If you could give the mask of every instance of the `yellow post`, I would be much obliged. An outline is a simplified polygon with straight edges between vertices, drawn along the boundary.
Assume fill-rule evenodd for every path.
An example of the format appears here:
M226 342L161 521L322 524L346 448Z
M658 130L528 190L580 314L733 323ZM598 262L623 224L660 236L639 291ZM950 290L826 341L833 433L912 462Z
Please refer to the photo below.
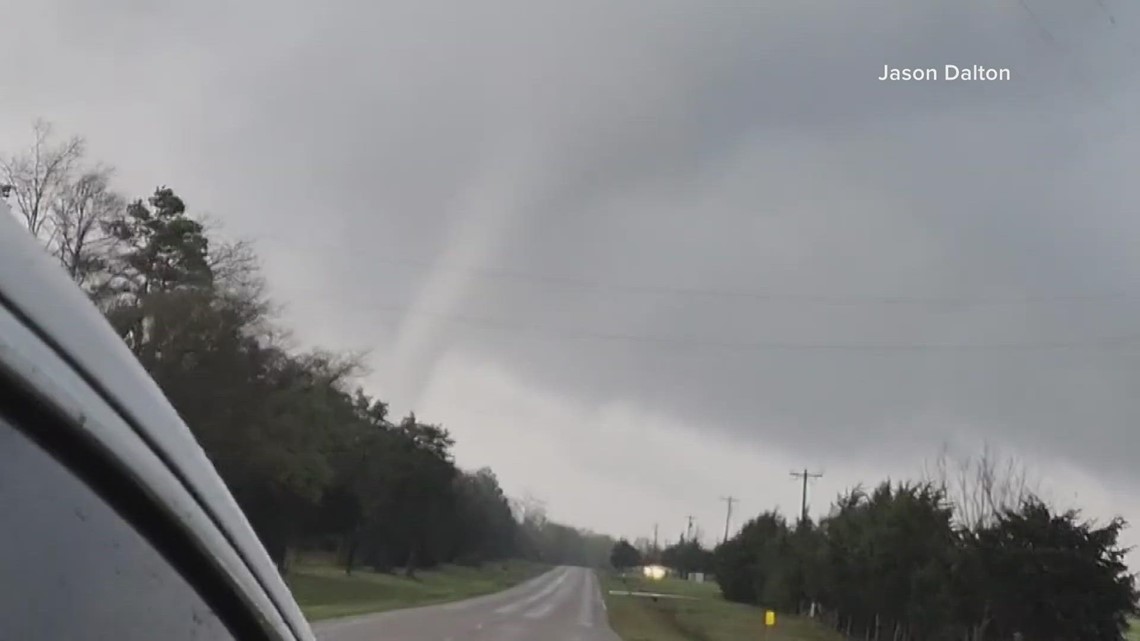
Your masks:
M776 612L769 610L765 612L765 627L772 627L776 625Z

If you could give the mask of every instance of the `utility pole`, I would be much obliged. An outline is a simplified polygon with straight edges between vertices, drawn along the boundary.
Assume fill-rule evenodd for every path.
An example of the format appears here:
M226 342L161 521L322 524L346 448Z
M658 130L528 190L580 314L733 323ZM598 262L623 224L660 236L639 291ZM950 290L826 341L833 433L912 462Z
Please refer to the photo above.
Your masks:
M658 552L658 525L656 522L654 526L653 551L655 558Z
M802 493L801 516L801 524L806 523L808 519L807 506L807 486L809 478L820 478L824 475L821 473L810 473L806 468L801 472L795 471L791 472L791 476L798 478L802 478Z
M726 497L721 497L722 501L726 502L727 508L724 536L724 542L727 542L729 531L733 505L740 500L731 496Z
M690 571L688 554L685 547L682 547L678 561L680 573L684 579L688 580ZM693 521L695 517L691 515L687 515L687 526L685 534L682 535L682 544L691 544L692 540Z

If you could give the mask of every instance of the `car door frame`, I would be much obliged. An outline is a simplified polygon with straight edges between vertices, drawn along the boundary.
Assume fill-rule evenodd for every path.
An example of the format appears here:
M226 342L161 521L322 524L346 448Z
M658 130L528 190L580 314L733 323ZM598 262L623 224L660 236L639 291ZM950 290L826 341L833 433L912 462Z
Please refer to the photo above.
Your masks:
M314 639L305 622L288 621L238 549L185 481L142 436L142 432L74 361L0 291L0 412L82 480L131 525L188 581L237 638L276 641Z

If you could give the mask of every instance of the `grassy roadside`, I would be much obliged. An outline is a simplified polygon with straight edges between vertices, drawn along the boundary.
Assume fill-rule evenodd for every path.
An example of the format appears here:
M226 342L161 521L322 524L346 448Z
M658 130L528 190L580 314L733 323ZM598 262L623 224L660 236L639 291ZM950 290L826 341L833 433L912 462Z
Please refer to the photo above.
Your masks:
M401 576L376 573L366 569L358 570L348 577L341 568L330 564L304 563L293 567L285 579L305 615L310 621L459 600L503 590L538 575L547 568L541 565L520 561L510 561L503 563L489 563L480 568L445 566L435 570L417 572L417 579L408 579Z
M738 641L750 639L761 641L840 641L840 635L813 622L799 617L780 616L774 629L766 630L763 624L764 611L759 608L723 601L716 584L696 584L673 579L654 581L639 579L622 580L613 576L600 575L611 626L624 641ZM608 594L610 590L640 591L684 596L688 599L649 598Z

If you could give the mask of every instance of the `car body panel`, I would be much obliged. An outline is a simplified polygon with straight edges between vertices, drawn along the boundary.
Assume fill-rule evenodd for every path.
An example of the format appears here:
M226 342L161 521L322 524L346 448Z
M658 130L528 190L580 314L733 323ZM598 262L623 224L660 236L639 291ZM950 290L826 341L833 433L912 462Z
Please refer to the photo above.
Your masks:
M302 640L314 638L291 594L239 506L190 431L158 387L94 305L11 214L6 203L0 200L0 329L0 364L29 382L111 452L215 555L223 569L247 594L274 628Z

